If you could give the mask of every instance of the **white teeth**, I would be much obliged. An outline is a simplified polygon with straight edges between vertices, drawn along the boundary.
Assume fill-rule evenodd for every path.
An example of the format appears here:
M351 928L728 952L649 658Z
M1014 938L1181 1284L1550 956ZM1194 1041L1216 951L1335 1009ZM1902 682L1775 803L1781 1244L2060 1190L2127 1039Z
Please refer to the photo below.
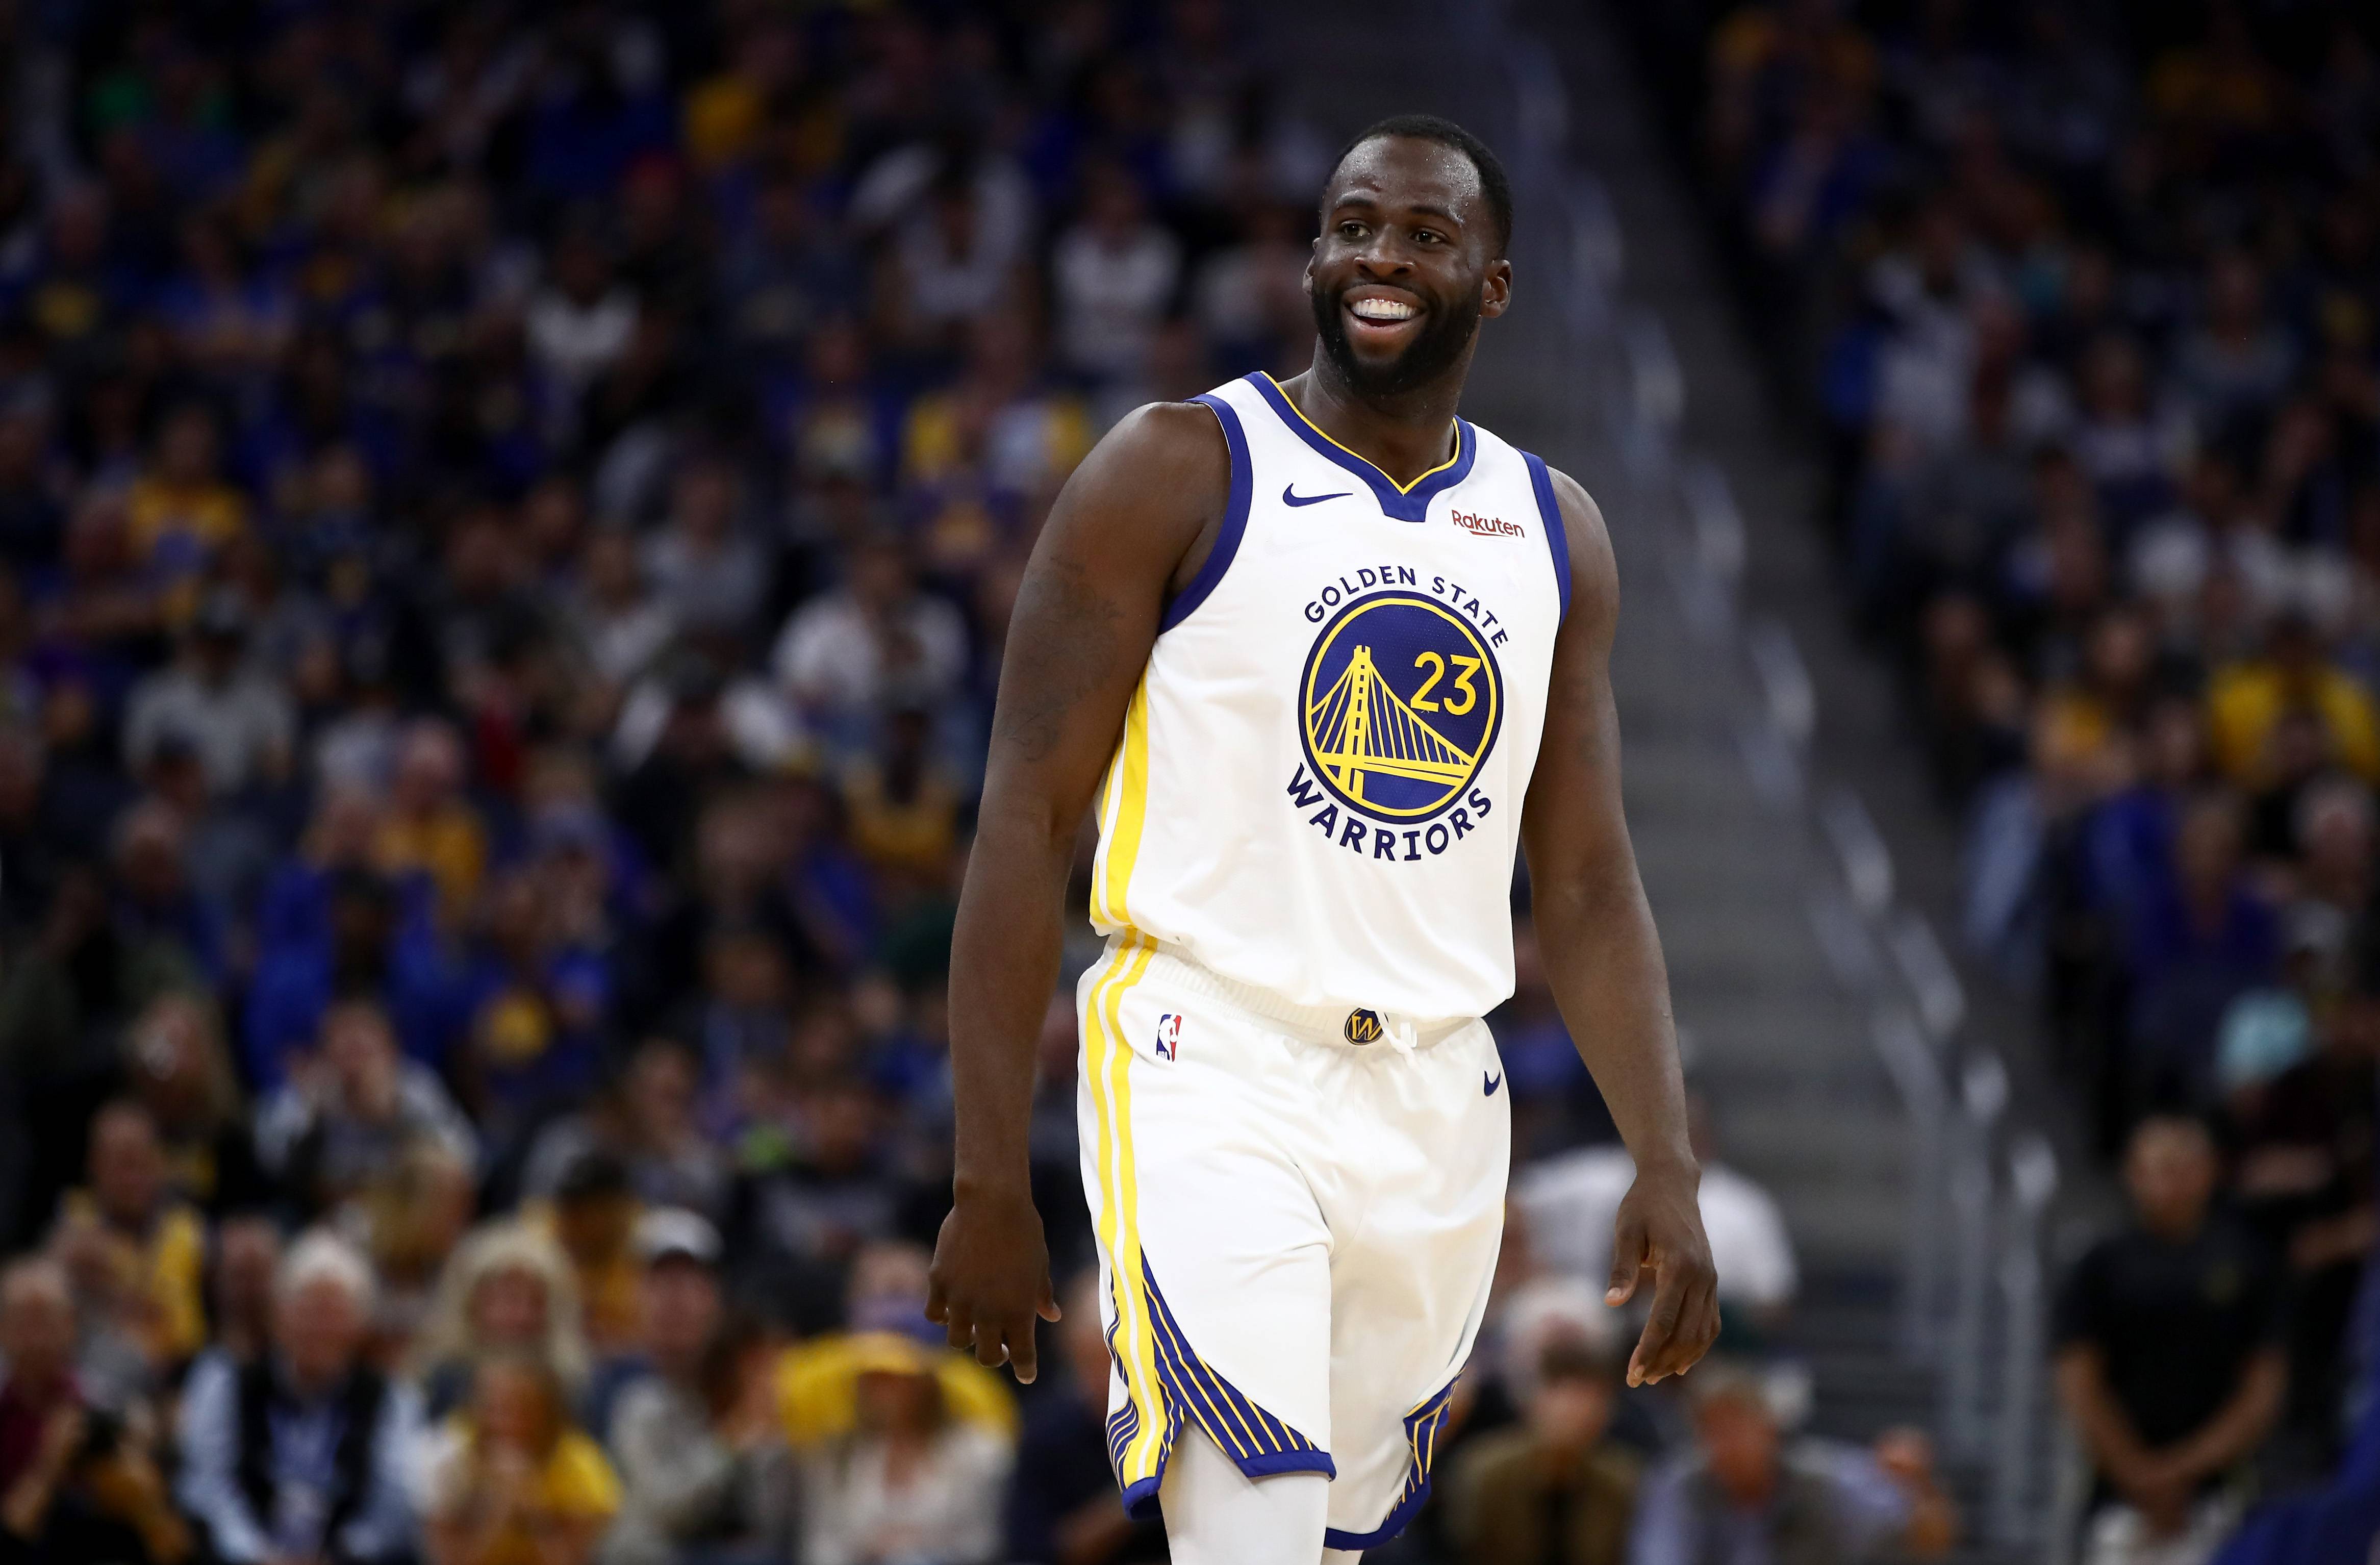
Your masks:
M1350 306L1351 311L1360 319L1382 321L1398 321L1413 318L1419 313L1417 306L1384 297L1370 297L1355 301Z

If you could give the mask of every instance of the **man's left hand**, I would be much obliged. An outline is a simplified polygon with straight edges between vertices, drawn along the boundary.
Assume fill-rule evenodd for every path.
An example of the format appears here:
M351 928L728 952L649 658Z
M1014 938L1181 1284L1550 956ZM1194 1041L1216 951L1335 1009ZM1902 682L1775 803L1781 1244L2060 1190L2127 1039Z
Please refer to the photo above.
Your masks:
M1686 1163L1641 1168L1616 1217L1612 1268L1605 1302L1618 1307L1635 1295L1643 1271L1655 1272L1656 1289L1649 1316L1626 1368L1630 1386L1649 1384L1690 1369L1708 1348L1719 1330L1715 1268L1698 1206L1699 1169Z

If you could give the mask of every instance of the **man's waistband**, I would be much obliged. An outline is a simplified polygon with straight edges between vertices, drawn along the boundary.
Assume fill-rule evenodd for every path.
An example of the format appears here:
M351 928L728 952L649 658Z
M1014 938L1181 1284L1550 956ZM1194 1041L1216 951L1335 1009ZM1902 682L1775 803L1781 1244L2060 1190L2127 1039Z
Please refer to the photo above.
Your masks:
M1128 942L1147 947L1153 952L1145 979L1213 999L1293 1030L1342 1043L1363 1046L1378 1043L1406 1048L1428 1048L1467 1028L1475 1018L1419 1018L1359 1004L1299 1004L1266 989L1234 980L1200 964L1177 944L1128 934L1111 937L1110 951Z

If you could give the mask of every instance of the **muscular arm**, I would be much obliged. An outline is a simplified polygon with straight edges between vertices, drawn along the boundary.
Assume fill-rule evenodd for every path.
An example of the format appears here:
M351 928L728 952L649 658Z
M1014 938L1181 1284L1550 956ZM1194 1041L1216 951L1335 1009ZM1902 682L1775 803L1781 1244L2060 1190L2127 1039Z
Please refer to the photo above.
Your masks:
M978 825L956 918L951 986L952 1063L956 1121L953 1209L938 1242L929 1314L989 1366L1008 1358L1021 1381L1035 1377L1034 1315L1055 1320L1040 1225L1028 1193L1027 1135L1036 1038L1059 975L1064 887L1076 831L1118 741L1127 706L1149 656L1170 585L1187 577L1226 506L1230 459L1213 414L1193 404L1145 406L1116 426L1062 490L1027 566L1007 636Z
M1567 1026L1609 1106L1637 1166L1636 1181L1618 1213L1609 1302L1625 1303L1646 1268L1658 1276L1653 1308L1627 1370L1632 1385L1691 1368L1718 1332L1715 1277L1697 1203L1699 1171L1691 1149L1665 967L1622 814L1617 719L1609 677L1609 657L1616 627L1617 576L1608 535L1595 503L1572 479L1556 473L1552 480L1569 538L1572 601L1555 646L1542 747L1524 803L1522 831L1530 871L1534 915L1548 978Z

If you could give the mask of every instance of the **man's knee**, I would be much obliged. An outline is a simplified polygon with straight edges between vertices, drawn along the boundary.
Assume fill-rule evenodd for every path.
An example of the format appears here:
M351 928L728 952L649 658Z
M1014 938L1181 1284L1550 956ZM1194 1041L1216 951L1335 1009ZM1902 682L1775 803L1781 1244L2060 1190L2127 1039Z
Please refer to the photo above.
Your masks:
M1329 1479L1321 1473L1292 1473L1250 1480L1202 1430L1183 1430L1171 1454L1160 1493L1171 1556L1175 1565L1308 1565L1317 1560L1351 1565L1359 1554L1322 1549L1329 1501Z

